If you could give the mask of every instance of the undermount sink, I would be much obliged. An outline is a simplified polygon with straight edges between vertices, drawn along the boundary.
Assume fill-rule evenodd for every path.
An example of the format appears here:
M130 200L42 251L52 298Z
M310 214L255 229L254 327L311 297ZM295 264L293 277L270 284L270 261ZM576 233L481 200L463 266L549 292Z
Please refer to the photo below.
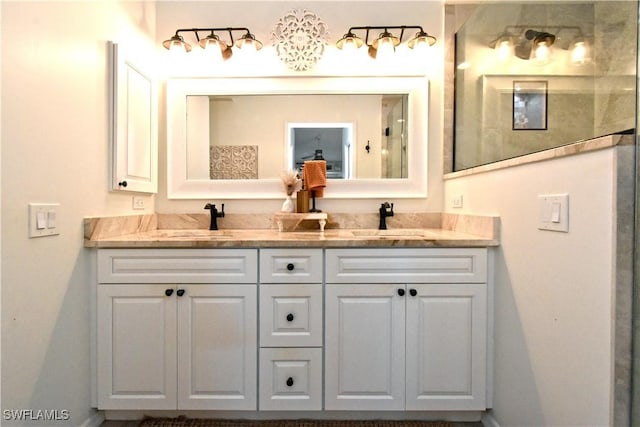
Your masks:
M360 230L352 230L351 233L356 237L418 237L422 238L426 237L426 231L421 229L389 229L385 230L371 229L364 229Z
M184 238L217 239L228 239L232 237L226 230L193 229L179 229L175 230L156 230L157 234L161 237L172 238Z

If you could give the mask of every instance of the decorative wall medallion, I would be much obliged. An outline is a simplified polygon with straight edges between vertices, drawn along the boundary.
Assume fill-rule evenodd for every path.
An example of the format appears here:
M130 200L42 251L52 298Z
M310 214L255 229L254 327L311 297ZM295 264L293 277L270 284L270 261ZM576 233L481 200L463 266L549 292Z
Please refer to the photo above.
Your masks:
M297 71L303 71L311 69L322 56L327 43L328 33L327 25L313 12L306 10L294 9L285 14L276 24L272 33L272 40L279 58L290 68Z

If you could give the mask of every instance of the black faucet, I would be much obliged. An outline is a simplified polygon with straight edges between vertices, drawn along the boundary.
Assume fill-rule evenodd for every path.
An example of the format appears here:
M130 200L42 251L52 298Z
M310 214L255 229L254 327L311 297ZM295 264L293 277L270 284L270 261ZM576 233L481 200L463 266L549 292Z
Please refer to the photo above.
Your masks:
M210 210L211 216L210 226L209 230L218 230L217 219L225 216L224 211L224 204L220 205L222 206L221 211L218 211L215 204L213 204L207 203L204 208Z
M379 222L379 229L382 230L387 230L386 219L388 217L394 216L393 208L394 204L393 203L385 202L386 203L382 203L379 212L380 221Z

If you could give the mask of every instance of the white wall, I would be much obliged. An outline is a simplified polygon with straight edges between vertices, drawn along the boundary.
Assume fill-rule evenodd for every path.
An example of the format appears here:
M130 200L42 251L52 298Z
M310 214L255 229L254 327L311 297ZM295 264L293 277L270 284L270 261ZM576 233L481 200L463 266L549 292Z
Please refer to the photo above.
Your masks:
M496 253L495 338L495 403L493 415L501 426L611 426L613 296L615 184L615 150L609 149L544 162L531 164L445 181L445 200L449 201L457 195L463 195L464 209L449 209L450 202L446 202L449 211L501 216L501 244ZM537 195L569 193L569 234L537 230L538 210Z
M386 2L366 0L362 1L255 1L198 1L186 2L164 1L157 4L157 25L156 42L161 60L167 57L167 51L161 47L161 42L173 35L178 28L239 26L248 27L254 35L266 45L263 51L270 52L272 28L284 14L293 9L306 9L315 13L327 24L329 32L329 45L323 58L335 58L336 52L335 43L351 26L380 25L422 25L424 30L439 39L430 52L427 66L422 65L423 70L430 80L428 174L428 198L391 200L398 212L440 211L442 204L442 147L443 129L442 125L443 105L442 91L444 62L443 45L443 1L400 1ZM318 69L302 72L291 71L280 62L276 54L272 52L259 63L236 70L241 73L293 76L328 75L332 72L339 74L344 71L318 63ZM198 60L198 47L193 50L176 68L169 62L162 69L168 75L175 77L187 75L224 75L232 69L231 61L224 64L222 69L217 69ZM204 201L177 201L166 199L166 165L161 161L159 168L160 177L156 208L160 212L203 212ZM322 199L321 209L328 212L365 212L376 213L380 200L352 200L347 203L342 199L334 200ZM226 203L225 210L230 213L245 212L274 212L279 210L283 200L231 200ZM160 159L166 155L166 122L161 114L160 123ZM186 39L193 36L184 33ZM409 72L401 67L400 72ZM405 38L412 36L410 31Z
M106 40L131 41L152 48L153 44L145 34L155 35L155 7L153 3L104 1L86 2L2 2L2 169L2 373L3 409L68 410L72 420L57 424L78 426L90 417L90 291L93 281L92 254L83 248L83 216L132 213L132 196L108 192L107 92ZM59 202L59 236L28 239L28 202ZM27 422L10 422L3 419L1 425L27 425ZM147 210L153 210L153 197L147 197ZM39 421L30 424L53 425L57 423Z

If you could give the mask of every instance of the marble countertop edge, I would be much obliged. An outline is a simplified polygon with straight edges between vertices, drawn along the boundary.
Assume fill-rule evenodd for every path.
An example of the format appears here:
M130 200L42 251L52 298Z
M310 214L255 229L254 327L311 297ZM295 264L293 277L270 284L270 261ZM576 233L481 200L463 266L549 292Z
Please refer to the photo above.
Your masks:
M201 225L200 214L187 215L189 222L195 217L194 227L186 228L182 222L184 218L175 218L178 222L171 229L172 221L166 218L158 221L157 214L96 218L85 218L85 234L84 247L89 248L241 248L316 247L324 248L409 247L487 247L499 245L499 217L464 215L445 213L430 214L427 219L421 218L420 214L411 214L411 221L407 221L407 227L391 227L387 230L380 231L369 225L368 217L362 220L363 227L352 227L359 221L350 219L344 221L350 228L330 228L323 232L314 229L308 230L282 231L272 228L226 228L216 231L211 231ZM160 224L166 227L161 229Z

